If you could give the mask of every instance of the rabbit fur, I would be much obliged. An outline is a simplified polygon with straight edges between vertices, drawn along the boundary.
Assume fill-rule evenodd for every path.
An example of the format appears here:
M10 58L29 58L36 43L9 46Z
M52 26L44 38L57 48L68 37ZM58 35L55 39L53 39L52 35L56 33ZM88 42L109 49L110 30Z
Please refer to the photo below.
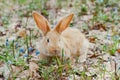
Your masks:
M64 51L64 57L66 58L75 59L73 58L79 57L81 62L84 62L86 60L86 56L89 44L89 43L84 34L82 33L77 29L72 27L68 27L70 23L70 22L72 19L74 14L71 14L67 16L60 20L60 21L56 26L54 29L50 29L50 26L46 18L36 12L33 12L33 16L37 26L43 33L43 37L41 41L40 39L40 44L38 44L40 47L39 46L40 54L39 58L42 59L48 57L57 56L62 57L62 51Z

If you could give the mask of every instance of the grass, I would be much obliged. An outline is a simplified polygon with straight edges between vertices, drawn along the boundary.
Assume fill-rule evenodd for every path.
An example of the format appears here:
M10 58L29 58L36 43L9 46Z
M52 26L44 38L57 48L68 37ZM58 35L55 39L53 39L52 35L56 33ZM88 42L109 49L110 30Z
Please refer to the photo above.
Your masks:
M115 55L116 50L117 51L119 43L119 39L118 38L114 36L115 37L110 37L112 41L110 44L107 44L103 45L103 51L104 51L111 54L111 55Z
M16 1L14 0L10 2L12 4L8 4L9 2L2 0L1 0L0 9L1 10L0 15L0 25L4 27L7 32L7 29L8 29L13 17L13 15L18 16L14 18L17 18L21 20L26 17L26 21L23 25L24 20L22 23L20 27L24 28L26 31L24 35L26 35L16 39L10 40L6 35L5 38L4 42L0 47L1 51L0 52L0 63L6 65L11 74L7 77L4 74L5 72L3 71L3 75L5 79L10 79L14 80L17 78L18 74L25 70L29 70L29 65L28 67L31 58L33 57L32 54L35 54L37 57L40 53L36 48L35 41L41 36L37 35L41 32L37 31L35 32L39 32L35 35L34 33L34 29L30 28L26 28L30 26L28 23L30 21L28 20L32 18L32 11L41 11L42 14L48 18L49 18L49 7L46 6L48 0L30 0L28 1L24 0L20 0ZM62 52L63 56L61 59L57 57L51 58L53 59L49 60L38 61L37 63L39 67L38 71L41 80L57 80L59 79L64 80L67 78L75 80L77 80L77 76L78 77L82 80L88 80L99 79L104 79L106 74L110 75L112 80L119 80L120 78L117 74L116 72L112 73L108 71L106 66L104 63L103 59L100 59L97 57L94 58L98 58L98 61L96 65L92 64L92 68L97 70L97 68L99 72L91 73L89 71L89 67L87 63L82 66L83 68L82 72L79 68L74 68L70 61L65 59L64 58L64 49ZM120 10L116 2L120 1L118 0L103 0L105 1L100 0L87 0L83 1L75 0L75 2L71 4L73 9L75 9L75 12L74 12L78 19L85 15L89 15L88 13L92 14L93 18L87 22L85 20L84 24L81 24L83 29L88 33L95 24L98 23L104 24L111 23L117 25L118 25L120 20L119 11ZM111 44L104 44L100 46L102 53L109 54L112 56L115 56L117 51L120 40L119 39L119 31L115 31L115 27L111 27L108 30L106 25L105 27L108 33L111 29L113 34L112 36L108 34L104 39L107 40L111 41ZM61 9L69 9L69 0L66 1L58 0L56 2L56 9L60 12ZM103 9L109 5L111 9L112 8L109 15ZM22 68L19 72L15 74L14 72L14 68L11 66L14 66ZM93 9L89 8L88 4L86 3L92 3L92 1L93 1L94 5ZM73 21L70 25L70 27L74 26L76 23ZM8 32L10 34L17 34L16 32L10 33ZM93 51L94 54L97 54L97 51ZM15 6L19 6L16 10ZM94 41L95 43L99 43L100 42ZM97 39L98 35L94 37ZM31 75L27 78L30 79ZM61 4L64 3L65 1L65 4ZM114 8L117 7L118 9ZM80 20L76 21L79 22L79 21ZM90 75L87 74L90 73ZM80 63L75 63L78 64Z

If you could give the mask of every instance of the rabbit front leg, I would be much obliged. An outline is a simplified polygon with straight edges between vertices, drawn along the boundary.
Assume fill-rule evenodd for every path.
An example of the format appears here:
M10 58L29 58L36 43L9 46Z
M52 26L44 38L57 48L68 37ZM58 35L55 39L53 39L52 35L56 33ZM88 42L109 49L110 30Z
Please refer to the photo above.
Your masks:
M86 61L87 55L85 51L83 55L82 53L79 58L79 62L82 63Z
M47 59L49 57L47 56L42 53L38 56L39 60Z
M71 64L74 64L76 60L75 59L72 55L69 49L65 48L64 47L64 51L60 56L60 57L66 59L64 60L69 60Z

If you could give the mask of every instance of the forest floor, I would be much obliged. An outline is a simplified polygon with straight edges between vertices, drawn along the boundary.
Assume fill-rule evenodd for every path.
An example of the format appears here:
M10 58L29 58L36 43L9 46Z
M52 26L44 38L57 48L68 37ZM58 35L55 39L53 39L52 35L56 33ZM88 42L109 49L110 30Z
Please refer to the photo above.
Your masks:
M80 0L82 1L76 0L64 0L32 0L26 1L28 0L9 1L1 0L0 3L0 80L55 80L120 80L120 1L118 0ZM74 17L69 27L75 27L79 29L86 37L89 41L90 42L90 46L87 55L87 59L85 63L81 63L77 62L75 64L71 65L69 61L63 60L61 60L56 57L52 59L51 63L50 64L48 60L39 61L38 56L41 53L38 49L39 45L38 44L42 36L41 32L37 27L33 19L32 14L33 11L36 11L46 17L53 27L54 27L59 20L65 16L71 13L74 13Z

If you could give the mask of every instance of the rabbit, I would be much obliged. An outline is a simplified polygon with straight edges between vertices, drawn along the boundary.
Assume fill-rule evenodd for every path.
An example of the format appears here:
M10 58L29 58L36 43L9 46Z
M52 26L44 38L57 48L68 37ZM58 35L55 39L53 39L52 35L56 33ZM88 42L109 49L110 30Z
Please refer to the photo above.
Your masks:
M49 23L45 17L41 15L34 11L32 14L35 22L36 22L37 27L42 31L43 35L43 37L38 45L40 45L39 49L40 51L40 53L39 58L42 59L49 57L55 56L62 57L62 51L64 51L64 58L70 59L72 60L76 58L77 57L79 57L81 62L84 62L86 60L86 56L89 44L89 43L84 34L80 32L77 28L69 27L68 27L74 15L74 14L71 13L71 14L67 16L60 20L58 24L57 24L55 28L51 29Z

